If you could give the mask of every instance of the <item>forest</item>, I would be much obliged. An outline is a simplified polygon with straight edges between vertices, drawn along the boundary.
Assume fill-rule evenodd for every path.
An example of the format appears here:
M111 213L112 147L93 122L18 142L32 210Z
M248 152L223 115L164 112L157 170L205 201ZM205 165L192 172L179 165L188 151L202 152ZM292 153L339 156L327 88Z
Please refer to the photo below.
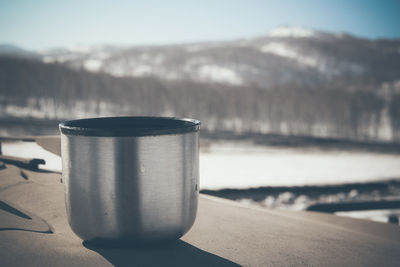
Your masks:
M27 118L61 120L97 116L132 115L148 115L190 117L202 120L202 128L211 131L223 130L239 133L265 133L335 138L365 141L400 141L400 92L398 83L391 83L373 90L362 90L343 88L334 83L319 88L292 86L288 85L267 89L254 84L236 86L219 83L204 83L185 80L167 81L154 77L115 77L105 73L92 73L82 70L74 70L57 63L45 64L39 61L5 56L0 58L0 119Z

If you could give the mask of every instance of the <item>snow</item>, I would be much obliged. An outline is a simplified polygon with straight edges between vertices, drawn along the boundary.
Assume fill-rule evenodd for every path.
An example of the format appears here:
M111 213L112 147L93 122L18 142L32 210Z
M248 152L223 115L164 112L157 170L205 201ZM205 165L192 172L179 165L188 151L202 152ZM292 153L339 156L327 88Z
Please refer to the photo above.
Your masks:
M391 119L389 115L389 108L387 104L382 110L381 112L380 127L378 128L377 137L379 140L388 141L389 141L393 140L393 133L392 128Z
M241 79L235 71L229 68L223 67L216 65L210 64L208 65L204 65L199 67L198 70L198 74L200 78L200 79L208 81L220 82L224 82L235 85L239 85L243 83L242 79Z
M350 183L384 180L400 177L400 155L388 154L380 154L368 152L330 151L292 149L249 146L239 146L231 144L212 145L206 153L202 153L200 159L201 185L202 189L246 188L268 186L287 186L320 185Z
M88 53L93 50L93 47L85 45L73 45L68 47L67 46L67 50L69 50L71 52L80 53L84 54Z
M44 56L42 60L44 64L45 63L52 63L56 61L56 58L55 58L51 56Z
M194 66L202 65L207 63L212 62L212 59L208 57L193 57L188 59L185 65L185 69L190 69Z
M400 211L399 209L395 209L393 210L366 210L362 211L342 212L337 212L335 213L336 215L358 219L365 219L374 221L378 222L387 223L388 221L388 217L391 215L395 214L400 217Z
M132 70L132 76L134 76L138 77L150 75L153 73L153 67L149 65L137 65L139 66L135 66Z
M278 42L271 42L265 45L264 45L260 48L261 52L266 53L268 53L287 58L295 60L300 64L312 67L317 67L317 60L314 58L303 55L297 51L290 47L284 43Z
M123 64L120 63L122 62L117 62L112 64L107 67L106 71L110 74L117 77L121 77L126 76L126 69Z
M55 171L61 171L61 158L45 150L41 147L35 143L31 142L6 142L2 144L2 153L5 155L21 157L26 158L39 158L44 159L46 163L44 164L45 169ZM40 168L43 168L43 165L39 165Z
M99 50L99 51L96 52L95 55L98 60L102 60L107 59L111 56L111 54L107 52Z
M293 27L283 26L274 29L267 34L271 37L284 37L303 38L312 37L316 35L315 31L312 30L299 27Z
M209 43L205 43L189 44L184 46L185 50L190 53L202 51L207 49L220 47L225 43L223 42L207 42Z
M22 106L9 104L7 105L0 105L0 116L5 117L33 118L40 119L56 119L68 117L72 117L79 118L92 116L116 114L126 111L124 106L118 105L112 103L98 102L93 100L87 101L76 101L72 104L58 102L51 98L43 98L29 97L27 101L26 105Z
M165 56L163 54L159 53L160 54L155 55L153 59L152 60L153 63L158 65L162 64L165 60Z
M247 144L238 145L225 143L213 144L205 150L203 149L200 154L200 189L218 189L231 188L244 189L253 187L272 186L328 185L385 180L400 177L400 155L366 152L332 151L277 148ZM18 143L2 143L3 153L7 155L42 158L46 160L46 169L61 170L60 158L47 152L33 143ZM280 198L289 196L284 195Z
M63 55L45 56L44 55L43 60L42 58L43 63L55 63L55 62L59 63L63 63L77 59L77 56L73 54L65 54Z
M179 73L173 71L170 71L166 72L163 74L165 79L170 80L176 80L180 78L181 77Z
M189 52L197 52L205 49L203 45L189 45L185 47L186 51Z
M84 67L86 70L94 72L99 71L103 64L104 63L100 60L96 59L89 59L84 62Z

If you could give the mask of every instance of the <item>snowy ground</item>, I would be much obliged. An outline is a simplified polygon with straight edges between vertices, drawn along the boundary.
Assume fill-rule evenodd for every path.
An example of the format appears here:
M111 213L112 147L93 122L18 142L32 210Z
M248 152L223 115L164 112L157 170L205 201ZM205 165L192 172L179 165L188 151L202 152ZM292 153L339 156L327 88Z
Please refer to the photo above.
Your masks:
M39 165L40 168L50 170L57 171L61 171L61 158L52 153L45 150L41 147L35 143L31 142L2 142L2 153L5 155L21 157L30 158L38 158L46 160L46 165Z
M263 146L256 146L249 144L234 145L233 143L222 142L214 144L207 148L202 150L200 154L200 179L201 189L217 190L227 188L245 189L253 187L278 186L326 185L378 181L400 178L400 155L366 152L330 150L326 151L313 149L280 148ZM61 165L60 158L46 151L34 143L13 142L15 143L2 143L3 154L17 156L42 158L46 160L44 168L54 170L61 171Z
M387 223L388 221L389 216L393 216L391 217L397 216L397 218L400 218L400 212L399 208L394 210L368 210L362 211L342 212L336 212L335 214L339 216L343 216L348 217L359 219L365 219L374 221L378 222Z
M388 154L359 151L327 150L282 148L247 145L235 145L227 143L213 145L201 154L200 161L201 185L202 189L242 188L269 186L288 186L319 185L352 183L387 180L400 177L400 154Z

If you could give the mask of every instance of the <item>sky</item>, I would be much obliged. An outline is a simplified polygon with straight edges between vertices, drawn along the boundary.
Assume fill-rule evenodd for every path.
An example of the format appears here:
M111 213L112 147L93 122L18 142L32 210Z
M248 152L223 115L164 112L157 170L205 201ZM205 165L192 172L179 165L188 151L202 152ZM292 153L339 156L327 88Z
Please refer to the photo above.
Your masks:
M70 0L66 1L44 0L0 0L0 43L12 44L28 49L42 49L66 46L107 44L131 45L181 43L218 40L228 40L253 37L267 34L270 30L283 25L296 26L334 32L344 32L367 38L400 38L400 0L328 0L214 0L144 0L121 1L117 0Z

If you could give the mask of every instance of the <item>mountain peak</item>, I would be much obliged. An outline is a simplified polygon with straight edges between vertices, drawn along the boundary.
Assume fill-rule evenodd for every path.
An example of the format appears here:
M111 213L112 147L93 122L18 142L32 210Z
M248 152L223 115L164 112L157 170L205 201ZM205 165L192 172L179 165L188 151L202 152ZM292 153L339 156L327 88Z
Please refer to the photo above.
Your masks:
M300 27L288 26L280 26L270 31L268 34L269 37L284 37L301 38L305 38L314 37L317 33L316 31L309 29Z

